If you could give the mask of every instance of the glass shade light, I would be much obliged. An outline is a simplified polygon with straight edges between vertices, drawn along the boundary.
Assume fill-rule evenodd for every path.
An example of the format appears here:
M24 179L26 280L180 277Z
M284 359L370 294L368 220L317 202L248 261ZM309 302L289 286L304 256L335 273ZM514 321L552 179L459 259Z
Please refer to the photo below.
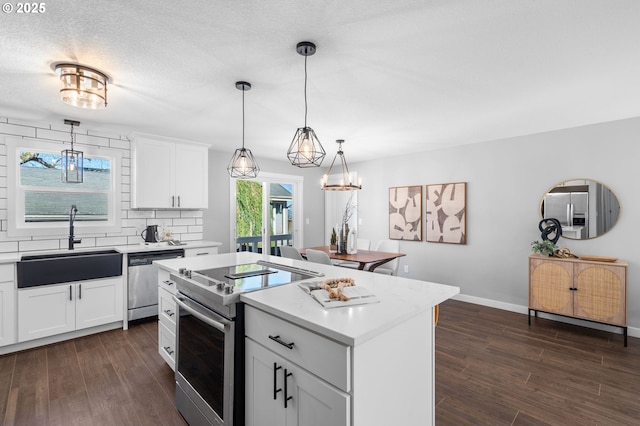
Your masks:
M74 126L78 126L81 122L70 120L64 120L65 124L69 124L71 127L71 148L69 149L62 150L61 155L61 179L63 183L83 183L83 152L75 150L74 147L75 137L73 131Z
M345 140L337 140L336 142L339 146L336 156L335 156L327 173L321 178L321 186L323 190L336 191L345 191L358 190L362 188L360 177L357 186L353 181L353 177L349 171L347 163L342 150L342 145ZM332 174L334 165L336 165L336 160L339 159L340 172L339 173L339 182L334 184L329 184L329 178Z
M108 77L103 73L91 68L75 64L58 64L55 68L56 72L60 75L61 85L60 93L62 101L72 106L89 109L95 109L102 108L107 106L107 91Z
M235 83L237 89L242 90L242 148L236 149L227 168L229 173L232 178L247 179L256 178L260 169L250 150L244 147L245 119L244 96L244 92L250 90L252 84L242 81L240 81Z
M326 154L326 153L315 134L314 130L309 127L305 127L301 128L298 128L290 145L287 155L292 165L302 168L320 166Z

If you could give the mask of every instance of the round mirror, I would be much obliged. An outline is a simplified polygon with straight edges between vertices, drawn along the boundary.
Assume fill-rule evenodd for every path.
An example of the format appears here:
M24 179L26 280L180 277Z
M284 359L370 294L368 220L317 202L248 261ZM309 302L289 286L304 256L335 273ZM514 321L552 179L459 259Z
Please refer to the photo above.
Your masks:
M542 218L556 218L562 226L562 237L570 239L588 239L597 237L604 234L614 227L618 219L620 211L620 204L614 192L605 185L596 181L585 179L575 179L560 183L549 189L543 197L540 204L540 210Z

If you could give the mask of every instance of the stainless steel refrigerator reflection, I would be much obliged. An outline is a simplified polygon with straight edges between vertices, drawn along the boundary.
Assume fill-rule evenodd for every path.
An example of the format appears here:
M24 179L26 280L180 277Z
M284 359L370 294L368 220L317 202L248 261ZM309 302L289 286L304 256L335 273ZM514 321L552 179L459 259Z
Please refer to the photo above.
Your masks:
M582 227L580 238L584 239L589 237L588 232L589 227L588 220L589 197L587 192L569 192L565 193L550 193L545 197L544 204L544 218L554 218L558 219L563 227Z

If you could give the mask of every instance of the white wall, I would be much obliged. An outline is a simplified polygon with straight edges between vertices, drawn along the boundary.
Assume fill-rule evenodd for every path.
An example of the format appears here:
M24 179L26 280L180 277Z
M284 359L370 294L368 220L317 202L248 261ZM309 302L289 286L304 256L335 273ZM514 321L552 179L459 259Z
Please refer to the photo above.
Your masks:
M624 120L508 139L478 143L450 149L411 154L377 161L350 164L350 169L357 170L363 181L363 187L359 195L359 236L375 241L388 237L388 188L394 186L419 185L467 181L467 245L460 245L420 242L401 242L401 251L408 253L400 262L399 275L460 286L461 294L524 307L528 304L528 259L531 241L540 239L538 228L540 199L547 190L555 184L571 178L590 178L606 184L617 194L621 204L621 215L615 228L603 236L592 240L578 241L561 238L558 244L568 246L574 253L612 256L629 261L628 317L630 327L640 327L640 235L636 223L640 215L640 198L637 191L640 178L640 118ZM409 265L409 274L403 273L404 265Z
M174 233L174 238L186 241L201 240L203 236L203 212L195 210L146 210L130 208L130 144L127 138L121 135L99 133L81 126L74 129L77 137L75 146L82 151L82 146L108 147L114 149L121 150L123 158L121 177L122 228L120 232L91 234L84 234L78 231L76 236L83 241L75 247L101 247L138 244L144 241L139 235L146 226L155 224L170 228ZM68 240L68 231L56 236L40 237L36 235L24 237L8 237L7 232L7 211L12 201L7 198L7 153L5 138L25 138L30 140L60 143L60 150L67 148L70 137L70 127L61 123L32 123L0 116L0 253L6 253L67 248Z

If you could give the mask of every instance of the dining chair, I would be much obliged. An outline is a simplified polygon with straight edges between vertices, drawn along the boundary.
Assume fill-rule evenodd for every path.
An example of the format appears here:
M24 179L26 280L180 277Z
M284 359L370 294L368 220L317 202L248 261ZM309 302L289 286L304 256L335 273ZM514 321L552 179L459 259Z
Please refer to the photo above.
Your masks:
M367 239L358 238L357 241L356 245L358 250L370 250L370 241L371 240ZM356 269L360 266L358 262L344 261L340 261L342 262L336 262L335 264L336 266L352 268Z
M306 252L306 256L308 261L322 264L333 265L333 264L327 253L321 250L307 249Z
M290 246L281 246L279 247L280 251L280 256L286 258L294 259L299 260L304 260L297 248Z
M399 241L395 240L380 240L378 243L375 251L388 252L395 253L399 253L400 251ZM376 268L373 272L389 275L397 275L397 271L399 264L399 260L400 259L396 258L386 263L381 266Z

